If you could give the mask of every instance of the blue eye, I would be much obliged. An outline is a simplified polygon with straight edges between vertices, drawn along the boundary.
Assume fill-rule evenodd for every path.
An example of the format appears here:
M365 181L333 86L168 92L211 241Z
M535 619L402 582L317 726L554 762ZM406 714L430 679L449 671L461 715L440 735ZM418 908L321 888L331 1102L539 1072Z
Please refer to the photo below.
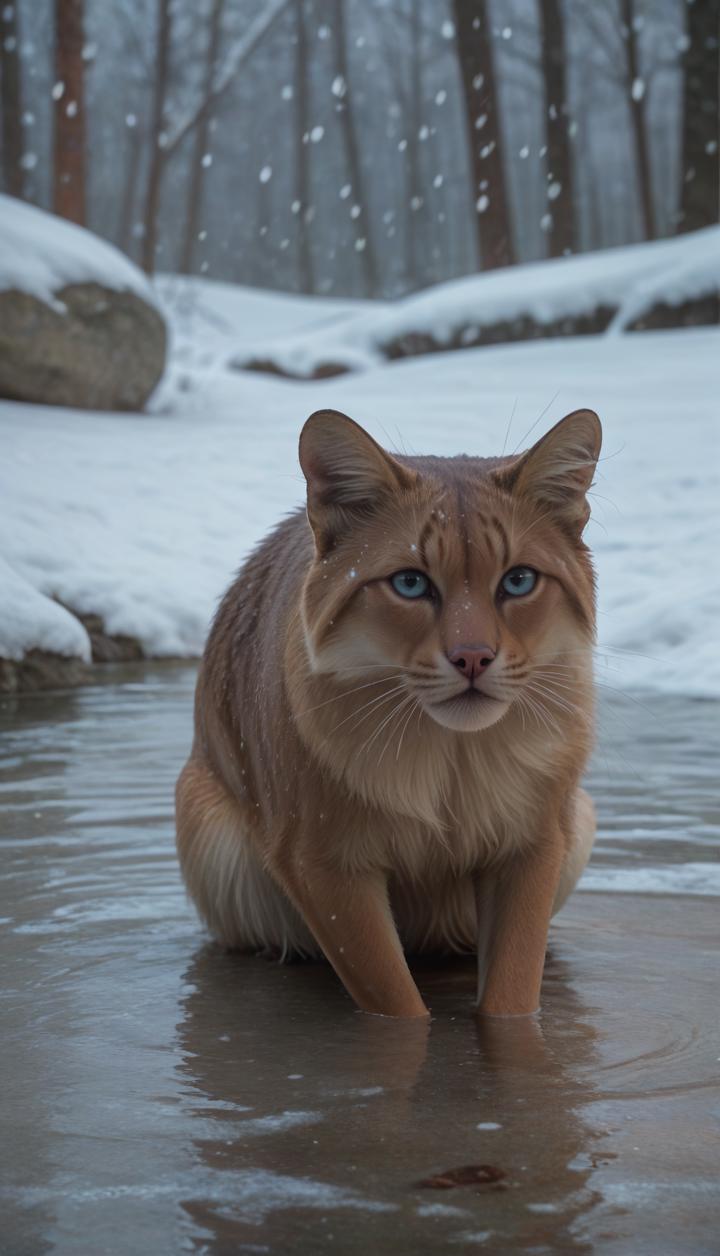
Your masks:
M521 597L531 592L537 583L538 573L529 567L518 566L511 569L505 574L501 581L501 591L513 597Z
M431 588L430 580L422 572L410 570L396 573L389 579L393 588L401 597L409 599L417 599L427 594Z

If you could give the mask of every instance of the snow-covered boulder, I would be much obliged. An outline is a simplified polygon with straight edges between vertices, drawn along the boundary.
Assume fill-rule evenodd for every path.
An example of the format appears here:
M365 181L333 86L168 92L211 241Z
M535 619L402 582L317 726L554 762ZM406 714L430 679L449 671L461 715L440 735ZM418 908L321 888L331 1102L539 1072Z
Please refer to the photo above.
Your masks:
M75 616L53 599L42 593L0 556L0 693L77 684L85 678L91 655L91 646L87 631Z
M136 410L142 407L161 377L165 363L167 337L165 323L147 279L121 252L84 229L11 197L0 196L0 396L14 400L98 410Z
M332 327L314 327L295 334L269 338L241 348L229 364L236 369L254 369L294 378L315 379L346 372L367 370L388 360L518 341L614 332L717 323L720 282L720 225L678 237L501 269L443 283L396 302L372 306L338 319Z

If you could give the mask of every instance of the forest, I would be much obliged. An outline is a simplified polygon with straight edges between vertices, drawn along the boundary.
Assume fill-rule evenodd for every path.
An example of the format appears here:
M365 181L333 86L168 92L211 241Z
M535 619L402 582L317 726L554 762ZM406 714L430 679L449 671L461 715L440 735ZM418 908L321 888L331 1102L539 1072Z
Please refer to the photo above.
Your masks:
M719 0L278 0L16 0L0 10L1 189L85 226L119 246L147 271L199 274L255 286L322 295L393 298L460 275L692 231L718 221Z

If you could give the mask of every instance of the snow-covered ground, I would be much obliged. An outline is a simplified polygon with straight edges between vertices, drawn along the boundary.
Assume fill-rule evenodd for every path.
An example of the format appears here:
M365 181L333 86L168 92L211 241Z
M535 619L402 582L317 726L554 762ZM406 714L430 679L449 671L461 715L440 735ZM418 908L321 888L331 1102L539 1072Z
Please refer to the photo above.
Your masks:
M308 334L324 336L358 317L383 310L386 302L312 297L271 291L183 276L162 275L157 280L158 294L173 334L173 356L180 369L195 367L203 369L227 365L232 358L253 356L258 341L266 346L285 343L290 337Z
M333 329L309 327L281 339L258 328L253 338L238 345L235 360L239 366L253 360L269 361L290 376L309 377L328 362L349 371L368 369L386 360L388 347L409 336L430 337L437 346L477 343L482 329L526 320L540 328L566 319L591 318L601 307L612 313L611 330L622 331L662 301L672 306L720 292L720 226L677 237L478 274L447 282L395 303L377 303L337 322Z
M80 656L88 647L83 628L53 600L103 616L108 632L136 635L150 655L198 655L216 602L247 551L282 515L303 499L303 481L297 462L297 435L306 416L324 405L347 411L389 447L414 452L493 454L524 447L566 412L582 405L596 408L604 421L605 443L587 536L595 551L600 580L599 670L610 686L640 686L699 695L720 695L720 657L716 627L720 617L720 584L716 554L720 471L717 386L720 332L714 328L546 341L411 359L326 381L301 382L223 369L213 347L213 319L221 336L247 337L264 317L277 333L325 319L329 335L335 319L356 318L352 305L260 294L197 281L192 286L204 331L189 342L191 323L180 321L173 364L150 415L107 415L0 403L0 534L5 565L0 567L0 656L16 658L32 646Z

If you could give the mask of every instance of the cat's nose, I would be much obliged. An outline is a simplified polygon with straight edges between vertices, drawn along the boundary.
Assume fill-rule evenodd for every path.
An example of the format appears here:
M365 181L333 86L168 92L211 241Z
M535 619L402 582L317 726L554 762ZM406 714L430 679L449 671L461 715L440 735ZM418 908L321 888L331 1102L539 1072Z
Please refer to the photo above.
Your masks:
M470 680L474 679L485 671L495 658L495 651L487 645L475 645L469 646L459 645L448 653L449 661L464 675Z

